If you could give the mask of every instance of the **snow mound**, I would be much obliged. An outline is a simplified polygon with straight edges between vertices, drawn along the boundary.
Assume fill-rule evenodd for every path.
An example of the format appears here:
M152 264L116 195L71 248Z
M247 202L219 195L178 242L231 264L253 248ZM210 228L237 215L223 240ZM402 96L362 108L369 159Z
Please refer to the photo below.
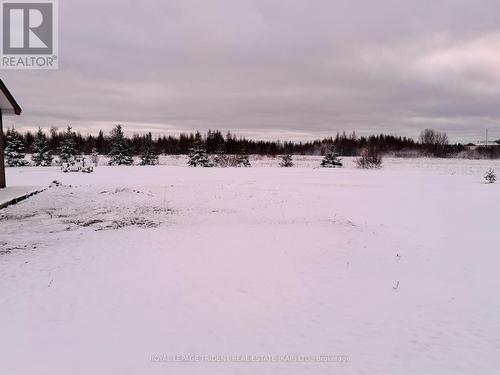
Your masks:
M37 233L40 241L47 239L45 235L77 230L113 230L133 226L143 228L151 228L158 227L172 211L165 203L150 193L126 188L117 188L113 190L101 190L96 188L66 185L53 186L43 193L0 211L0 222L4 229L5 234L22 239L24 232ZM19 247L26 248L23 240L19 244L13 243L2 246L8 252ZM34 244L39 242L35 239Z

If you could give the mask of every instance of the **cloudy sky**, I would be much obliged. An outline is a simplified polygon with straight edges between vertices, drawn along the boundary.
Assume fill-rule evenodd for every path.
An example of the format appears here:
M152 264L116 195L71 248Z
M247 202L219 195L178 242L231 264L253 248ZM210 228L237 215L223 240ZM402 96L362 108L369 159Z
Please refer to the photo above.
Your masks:
M100 128L107 130L121 122L129 132L150 130L157 134L218 128L257 138L307 139L334 134L337 130L356 131L362 134L380 132L416 136L425 126L447 131L453 140L480 140L488 127L491 137L500 138L500 0L495 0L219 0L59 0L59 71L0 71L1 77L25 110L20 118L5 118L5 126L15 125L18 129L72 125L81 133L94 133Z

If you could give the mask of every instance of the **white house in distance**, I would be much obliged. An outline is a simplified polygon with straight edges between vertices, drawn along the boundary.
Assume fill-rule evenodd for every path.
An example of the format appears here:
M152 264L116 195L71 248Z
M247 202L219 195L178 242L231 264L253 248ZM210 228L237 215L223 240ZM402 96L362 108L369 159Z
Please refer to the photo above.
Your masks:
M5 85L0 78L0 188L6 188L4 157L3 130L2 119L2 115L20 115L22 111L20 107Z
M480 147L489 147L487 148L494 147L499 147L500 145L494 141L488 141L490 142L482 141L478 141L480 142L470 143L466 144L465 147L469 150L474 150Z

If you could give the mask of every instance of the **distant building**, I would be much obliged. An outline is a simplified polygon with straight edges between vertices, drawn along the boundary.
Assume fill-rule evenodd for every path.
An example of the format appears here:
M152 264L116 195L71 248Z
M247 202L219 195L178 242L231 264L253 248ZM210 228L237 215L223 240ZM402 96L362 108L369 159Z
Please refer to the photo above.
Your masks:
M487 148L494 147L499 147L500 145L500 144L495 141L486 143L485 141L478 141L480 142L470 143L469 143L464 146L468 149L466 150L474 150L480 147L489 147Z

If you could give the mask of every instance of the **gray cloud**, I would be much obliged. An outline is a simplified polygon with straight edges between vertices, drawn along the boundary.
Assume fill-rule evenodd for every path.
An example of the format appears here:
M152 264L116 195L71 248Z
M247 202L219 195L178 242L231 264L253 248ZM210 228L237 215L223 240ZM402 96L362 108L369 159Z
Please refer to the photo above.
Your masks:
M448 131L454 139L473 140L481 137L485 128L500 139L500 96L500 3L496 0L484 0L479 3L466 0L432 1L413 0L403 1L390 0L368 1L244 0L110 1L60 1L60 69L56 71L2 71L2 77L18 99L25 111L20 118L7 118L5 124L23 128L73 125L83 133L106 129L119 122L130 131L150 130L161 133L220 128L260 138L282 138L303 139L329 135L339 130L356 131L362 133L385 132L414 136L425 126Z

